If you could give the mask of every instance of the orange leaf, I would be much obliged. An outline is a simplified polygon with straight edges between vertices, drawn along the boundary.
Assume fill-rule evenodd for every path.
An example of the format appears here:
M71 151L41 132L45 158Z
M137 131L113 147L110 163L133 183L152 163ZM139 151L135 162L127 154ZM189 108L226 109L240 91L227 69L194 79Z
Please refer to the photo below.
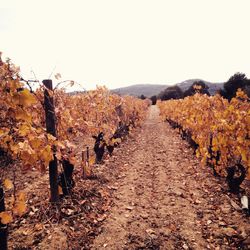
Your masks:
M0 215L2 225L3 224L7 224L11 222L12 222L13 219L11 213L7 211L3 212L1 212Z
M93 165L95 162L95 157L93 155L91 158L90 156L89 163L91 165Z
M45 162L48 166L49 162L53 159L53 154L50 146L48 144L43 150L41 153L41 157Z
M5 179L3 184L4 184L5 189L8 190L12 189L13 188L13 184L11 180L9 179Z
M21 216L25 213L26 209L26 206L25 199L26 201L25 194L24 192L20 192L18 195L15 206L13 209L13 212L18 215Z

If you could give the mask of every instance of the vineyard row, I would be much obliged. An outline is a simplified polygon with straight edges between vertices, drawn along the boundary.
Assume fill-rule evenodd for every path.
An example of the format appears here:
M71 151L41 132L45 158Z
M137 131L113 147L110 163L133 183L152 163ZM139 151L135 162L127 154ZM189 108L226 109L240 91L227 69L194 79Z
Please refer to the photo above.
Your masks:
M150 103L148 100L142 100L129 96L122 97L110 92L106 87L99 87L95 90L74 94L66 93L64 89L53 88L46 86L53 83L49 80L45 81L33 90L30 86L29 82L22 79L19 74L19 70L9 60L5 62L0 58L0 151L1 168L4 164L11 169L13 163L20 165L24 171L34 168L40 169L44 171L49 167L50 175L51 201L58 202L58 182L60 182L60 176L57 176L57 162L61 162L63 166L64 172L61 176L61 184L67 189L72 183L72 176L74 165L74 150L76 147L75 142L80 140L84 144L93 143L93 137L95 140L93 147L96 157L95 162L100 163L105 149L111 155L116 145L135 127L139 125L145 117L147 108ZM23 195L16 196L11 205L7 208L8 212L5 211L3 183L6 189L13 188L12 183L4 176L0 176L0 202L0 230L3 224L8 224L12 219L13 215L22 215L25 211L25 200ZM51 179L51 172L54 176Z
M202 164L211 166L214 170L214 174L227 177L229 188L236 193L239 191L239 186L245 178L250 179L250 102L247 96L239 89L236 97L229 101L218 95L214 96L210 96L198 94L186 98L182 100L172 100L159 103L162 118L169 122L171 126L179 130L183 139L186 139L194 149L196 156L201 159ZM240 172L240 176L236 177L236 172Z

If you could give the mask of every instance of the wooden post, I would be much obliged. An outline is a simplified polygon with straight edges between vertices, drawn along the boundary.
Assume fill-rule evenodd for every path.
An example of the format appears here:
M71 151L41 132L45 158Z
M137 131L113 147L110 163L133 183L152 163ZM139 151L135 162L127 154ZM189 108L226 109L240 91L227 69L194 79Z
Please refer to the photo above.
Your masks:
M7 250L7 237L8 233L7 229L7 225L5 225L0 222L0 250ZM5 210L4 195L4 191L1 180L0 181L0 212L4 212Z
M52 84L52 80L43 80L43 83L47 89L45 89L44 94L44 105L46 121L46 128L47 132L55 137L57 137L56 130L56 121L54 104L53 97L49 92L50 90L52 91L53 89ZM49 164L49 177L50 187L51 197L50 201L54 203L58 202L59 201L58 182L58 174L57 159L55 153L54 154L54 158ZM54 147L54 151L56 151L55 149Z

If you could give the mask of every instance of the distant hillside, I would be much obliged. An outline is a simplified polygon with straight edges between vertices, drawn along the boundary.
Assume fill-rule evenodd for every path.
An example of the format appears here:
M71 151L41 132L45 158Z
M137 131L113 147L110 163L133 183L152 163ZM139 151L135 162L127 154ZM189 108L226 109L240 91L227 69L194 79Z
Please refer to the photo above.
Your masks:
M122 95L128 95L139 96L143 95L147 97L150 97L154 95L158 95L161 91L168 87L167 85L163 85L157 84L156 85L152 84L136 84L138 85L133 85L126 87L114 89L113 88L112 92Z
M118 94L123 95L141 96L142 94L147 97L150 97L154 95L158 95L161 91L165 90L167 87L175 85L176 84L171 85L149 84L139 84L135 85L131 85L131 86L114 89L111 91ZM209 87L209 91L211 95L214 95L221 88L223 88L223 83L212 83L205 81L204 81ZM187 90L195 81L199 81L202 79L190 79L177 84L183 91Z

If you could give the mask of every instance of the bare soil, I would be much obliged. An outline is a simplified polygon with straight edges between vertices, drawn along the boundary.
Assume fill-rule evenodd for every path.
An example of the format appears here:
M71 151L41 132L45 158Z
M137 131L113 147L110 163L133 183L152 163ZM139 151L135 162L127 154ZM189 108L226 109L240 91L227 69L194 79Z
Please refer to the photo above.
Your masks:
M64 199L59 207L52 207L48 201L48 181L46 175L30 184L29 209L26 215L13 223L10 227L9 249L219 249L250 249L250 229L249 218L241 210L238 197L228 193L224 179L215 178L209 168L202 167L185 141L181 139L177 132L170 128L168 124L160 120L158 106L151 106L148 117L142 127L134 131L124 143L114 152L114 156L106 159L104 164L96 166L94 170L95 178L88 180L81 179L81 169L77 167L75 176L76 186L71 197Z

